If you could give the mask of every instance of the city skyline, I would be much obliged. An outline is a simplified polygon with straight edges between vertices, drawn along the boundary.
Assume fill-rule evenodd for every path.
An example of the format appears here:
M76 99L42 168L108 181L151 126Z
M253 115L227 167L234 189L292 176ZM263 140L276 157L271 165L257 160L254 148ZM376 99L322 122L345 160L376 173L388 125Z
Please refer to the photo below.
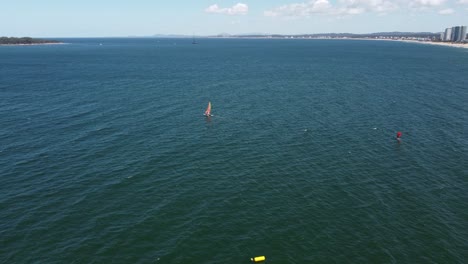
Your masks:
M0 16L0 35L18 37L26 36L37 37L107 37L130 36L149 36L157 34L214 35L222 33L235 34L250 34L254 33L273 34L355 33L388 32L392 31L415 32L443 32L446 27L468 24L468 0L311 0L307 1L287 0L274 0L263 3L256 1L228 1L224 0L210 1L204 0L188 3L178 0L167 2L143 0L131 3L123 0L94 2L89 0L70 3L54 0L46 0L39 2L24 0L2 3L2 16Z

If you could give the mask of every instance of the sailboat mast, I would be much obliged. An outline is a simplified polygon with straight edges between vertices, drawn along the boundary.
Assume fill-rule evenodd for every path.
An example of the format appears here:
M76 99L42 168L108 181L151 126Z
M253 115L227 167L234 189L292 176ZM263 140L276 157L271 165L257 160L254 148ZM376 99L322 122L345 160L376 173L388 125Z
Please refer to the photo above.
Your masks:
M207 116L211 116L211 102L208 102L208 105L205 111L204 115Z

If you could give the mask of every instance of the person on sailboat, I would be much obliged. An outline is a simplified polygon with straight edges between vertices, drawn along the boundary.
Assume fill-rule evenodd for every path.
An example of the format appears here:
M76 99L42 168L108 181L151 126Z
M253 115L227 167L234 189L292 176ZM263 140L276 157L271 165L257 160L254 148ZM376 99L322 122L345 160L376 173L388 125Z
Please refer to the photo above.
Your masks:
M205 111L204 115L207 117L213 116L211 114L211 102L208 102L208 105L206 110Z

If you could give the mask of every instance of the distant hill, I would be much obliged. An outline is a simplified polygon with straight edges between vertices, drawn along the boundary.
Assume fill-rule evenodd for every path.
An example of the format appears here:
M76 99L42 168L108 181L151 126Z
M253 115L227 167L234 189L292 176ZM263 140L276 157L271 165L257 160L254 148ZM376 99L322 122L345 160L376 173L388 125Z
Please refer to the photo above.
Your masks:
M45 44L62 43L60 42L55 40L39 39L27 37L18 38L14 37L0 37L0 45L22 45L41 44Z
M352 33L328 33L306 34L252 34L232 35L229 37L236 37L240 38L245 37L255 37L264 38L268 37L275 38L287 38L291 37L298 38L379 38L383 37L394 38L402 38L406 37L419 38L431 38L440 36L440 33L424 32L379 32L375 33L356 34Z
M365 33L322 33L300 34L280 34L258 33L253 33L231 34L225 32L214 35L198 35L164 34L156 34L149 36L127 36L133 38L192 38L194 37L201 38L205 37L210 38L292 38L290 37L297 38L429 38L427 39L440 37L440 32L399 32L387 32Z

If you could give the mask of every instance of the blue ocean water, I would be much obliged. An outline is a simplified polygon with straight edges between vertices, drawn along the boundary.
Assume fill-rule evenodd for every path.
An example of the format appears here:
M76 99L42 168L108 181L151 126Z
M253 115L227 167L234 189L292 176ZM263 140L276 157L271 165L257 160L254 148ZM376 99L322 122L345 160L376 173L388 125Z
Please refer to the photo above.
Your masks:
M465 263L468 258L468 107L468 50L419 44L381 41L330 40L201 39L193 46L190 39L65 39L66 45L0 46L0 263L248 263L251 257L265 255L268 263ZM212 101L214 117L202 116L208 102ZM399 144L395 139L396 131L404 133Z

